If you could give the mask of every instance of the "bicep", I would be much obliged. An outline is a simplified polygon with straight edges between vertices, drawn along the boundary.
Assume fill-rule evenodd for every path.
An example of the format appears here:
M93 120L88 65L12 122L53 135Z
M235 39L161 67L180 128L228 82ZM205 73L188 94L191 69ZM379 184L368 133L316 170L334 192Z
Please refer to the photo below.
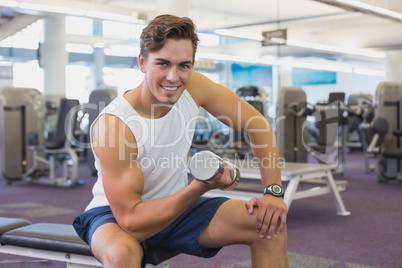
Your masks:
M134 136L126 124L116 117L111 115L104 115L97 120L92 129L91 134L94 146L94 151L100 161L102 177L102 181L106 197L118 222L123 220L123 216L133 209L141 200L144 184L144 180L142 172L137 163L137 153L136 142Z

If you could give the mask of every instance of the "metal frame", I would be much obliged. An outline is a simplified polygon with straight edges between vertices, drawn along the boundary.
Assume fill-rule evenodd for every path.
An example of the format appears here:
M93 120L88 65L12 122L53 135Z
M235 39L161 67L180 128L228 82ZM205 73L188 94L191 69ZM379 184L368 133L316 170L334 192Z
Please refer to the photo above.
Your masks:
M64 262L66 263L66 268L89 268L104 267L95 257L91 256L75 254L59 252L47 250L34 249L30 248L14 246L10 245L0 245L0 253L16 255L29 257L39 259L43 259ZM154 266L150 264L146 264L145 268L152 268L150 267L159 268L169 268L168 260L158 265Z
M9 245L0 245L0 253L4 253L8 254L24 256L28 257L44 259L65 262L67 268L79 268L100 267L104 267L95 257L91 256L58 252L54 251L35 249L30 248L13 246Z

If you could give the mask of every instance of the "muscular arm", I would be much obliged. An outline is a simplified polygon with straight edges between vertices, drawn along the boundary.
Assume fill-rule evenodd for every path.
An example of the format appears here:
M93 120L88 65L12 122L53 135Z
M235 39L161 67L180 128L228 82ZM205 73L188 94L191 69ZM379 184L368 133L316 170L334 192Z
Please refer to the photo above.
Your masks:
M280 168L273 166L267 166L267 163L279 163L279 159L275 136L272 128L264 116L260 114L257 110L229 89L221 85L215 83L197 72L194 71L188 88L193 97L195 98L199 105L206 109L206 110L228 126L241 131L246 130L249 135L254 156L261 162L261 174L264 187L274 183L281 184ZM266 160L270 157L270 161Z
M104 190L118 224L125 230L135 237L139 242L157 233L174 221L179 215L183 213L188 206L209 189L209 185L195 181L191 182L189 185L179 192L166 198L144 202L141 199L144 185L144 179L142 171L136 162L137 151L135 138L127 126L119 119L112 115L102 115L95 123L92 129L91 135L95 153L100 159Z
M263 116L253 107L229 89L210 80L206 77L196 72L193 72L188 89L197 103L228 126L237 130L246 131L250 137L251 145L254 156L260 164L260 169L263 187L276 183L281 185L281 172L279 164L279 156L275 136L272 128L264 116ZM285 227L287 210L286 205L281 198L268 195L258 198L254 198L245 204L250 214L253 213L253 207L258 207L256 228L261 238L265 236L271 238L274 232L279 233Z

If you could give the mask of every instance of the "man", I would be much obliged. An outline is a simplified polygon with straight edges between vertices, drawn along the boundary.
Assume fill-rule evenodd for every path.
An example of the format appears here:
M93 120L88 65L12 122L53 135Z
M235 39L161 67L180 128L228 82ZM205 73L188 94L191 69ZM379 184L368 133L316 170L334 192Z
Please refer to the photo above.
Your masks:
M221 180L213 185L193 180L189 184L185 167L200 106L228 125L240 130L247 129L252 143L254 156L261 161L278 156L274 135L267 121L253 108L230 90L193 71L194 59L198 41L193 22L189 19L168 15L161 15L152 20L142 32L139 60L140 69L144 74L144 80L139 86L118 97L104 110L93 124L91 130L91 139L95 157L95 165L98 171L98 179L93 189L93 198L86 211L77 217L73 225L83 240L90 244L92 252L106 267L139 267L148 247L158 245L201 257L213 257L224 245L245 244L250 246L253 267L287 267L286 238L286 206L282 197L266 194L247 202L222 198L206 198L201 196L209 190L224 187L232 182L227 165ZM280 169L276 167L265 167L260 165L263 187L281 183Z

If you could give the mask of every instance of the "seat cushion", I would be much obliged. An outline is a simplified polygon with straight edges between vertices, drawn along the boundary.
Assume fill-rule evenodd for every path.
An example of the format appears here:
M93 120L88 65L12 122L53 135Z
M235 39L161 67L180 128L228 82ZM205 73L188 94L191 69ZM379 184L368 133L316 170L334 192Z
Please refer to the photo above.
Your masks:
M37 223L14 229L3 234L0 239L0 243L3 245L10 245L38 249L54 251L66 253L86 255L93 256L89 246L85 242L80 239L71 225L48 223Z
M0 236L4 233L17 228L31 224L29 221L22 219L14 218L10 218L0 217Z
M50 223L41 223L31 224L27 221L14 219L2 218L0 216L0 230L4 230L0 240L0 245L9 245L36 249L53 251L65 253L93 256L89 246L84 241L80 239L71 225ZM148 251L144 259L144 264L148 263L156 265L179 254L178 252L159 247L151 247ZM18 224L22 226L24 227L19 227Z
M391 158L402 159L402 150L400 149L386 149L383 154L385 156L383 157Z

